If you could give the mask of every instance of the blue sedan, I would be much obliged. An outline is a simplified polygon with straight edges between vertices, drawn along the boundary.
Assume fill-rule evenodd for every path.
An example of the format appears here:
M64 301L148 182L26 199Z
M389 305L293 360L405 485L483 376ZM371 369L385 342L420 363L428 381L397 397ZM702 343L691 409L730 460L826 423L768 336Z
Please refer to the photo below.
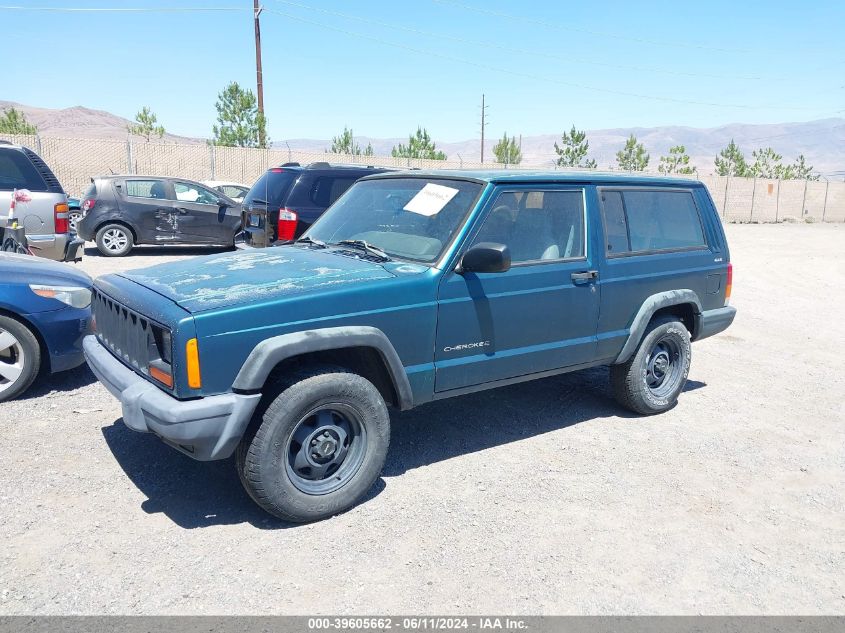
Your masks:
M75 368L84 362L81 344L83 336L89 331L91 317L91 278L83 272L76 270L70 265L30 256L0 252L0 402L22 394L41 372L54 373Z

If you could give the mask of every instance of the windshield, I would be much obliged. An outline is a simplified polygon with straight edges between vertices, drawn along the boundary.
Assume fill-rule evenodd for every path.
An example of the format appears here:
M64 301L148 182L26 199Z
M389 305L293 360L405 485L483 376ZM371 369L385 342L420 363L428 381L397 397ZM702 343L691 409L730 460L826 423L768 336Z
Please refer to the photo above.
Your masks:
M310 238L334 245L344 240L361 240L390 256L428 263L434 262L453 238L484 186L474 182L445 179L413 178L386 178L360 181L354 185L325 212L306 233Z

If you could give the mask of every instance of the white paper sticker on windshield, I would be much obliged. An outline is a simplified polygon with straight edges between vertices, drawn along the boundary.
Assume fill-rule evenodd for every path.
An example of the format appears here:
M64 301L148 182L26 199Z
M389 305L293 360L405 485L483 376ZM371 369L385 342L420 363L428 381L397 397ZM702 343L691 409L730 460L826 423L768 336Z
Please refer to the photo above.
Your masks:
M426 216L433 216L440 212L460 190L453 188L431 183L427 183L404 207L404 210Z

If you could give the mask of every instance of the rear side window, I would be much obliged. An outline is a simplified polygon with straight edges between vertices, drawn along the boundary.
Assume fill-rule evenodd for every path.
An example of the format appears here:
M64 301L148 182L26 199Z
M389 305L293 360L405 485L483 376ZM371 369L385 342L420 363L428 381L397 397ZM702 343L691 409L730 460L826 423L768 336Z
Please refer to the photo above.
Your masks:
M311 201L317 206L324 207L328 207L344 193L356 180L356 178L332 177L321 177L316 179L310 193Z
M264 173L249 191L244 200L244 204L248 206L254 203L261 204L265 203L271 207L279 208L285 206L286 197L291 185L296 178L297 172L285 170L280 168L274 168Z
M130 197L161 199L166 199L167 195L164 181L158 180L126 180L126 195Z
M630 250L625 212L621 192L617 191L605 191L602 195L602 206L606 237L606 249L608 253L615 253L626 252Z
M2 150L0 154L0 190L25 189L36 192L47 192L49 188L40 174L24 154L16 150Z
M606 238L606 249L609 254L695 248L706 246L699 214L691 191L661 190L603 190L602 195L602 206Z
M92 182L88 187L83 195L83 200L93 198L97 195L96 185Z

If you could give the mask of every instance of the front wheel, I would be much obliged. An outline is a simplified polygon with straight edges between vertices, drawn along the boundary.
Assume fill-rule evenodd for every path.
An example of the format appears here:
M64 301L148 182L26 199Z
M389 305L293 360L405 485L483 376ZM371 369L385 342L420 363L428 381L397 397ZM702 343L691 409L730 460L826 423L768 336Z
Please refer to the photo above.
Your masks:
M38 341L30 329L20 322L4 315L0 315L0 402L11 399L24 392L34 381L40 371L41 353Z
M674 317L659 318L650 324L634 356L625 363L611 366L611 382L616 399L625 407L637 413L648 415L664 412L674 406L686 383L691 361L690 335L685 326Z
M389 446L390 424L386 406L379 392L371 382L342 368L322 367L302 373L278 384L275 397L253 422L239 445L236 457L238 473L242 483L254 501L272 515L293 522L308 522L330 517L354 505L369 491L381 472Z

